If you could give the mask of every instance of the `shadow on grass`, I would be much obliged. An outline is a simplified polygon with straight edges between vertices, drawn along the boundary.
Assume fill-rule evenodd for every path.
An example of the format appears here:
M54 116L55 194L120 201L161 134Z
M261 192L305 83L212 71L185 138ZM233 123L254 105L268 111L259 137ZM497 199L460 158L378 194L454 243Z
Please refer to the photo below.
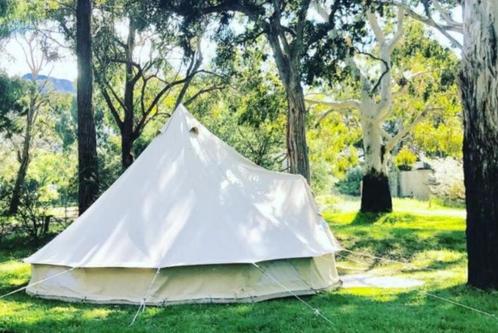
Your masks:
M381 228L376 232L369 232L365 230L350 230L346 233L342 233L341 227L337 227L335 231L335 235L344 247L349 250L358 253L368 253L374 256L393 260L409 262L417 256L429 251L443 251L456 252L464 257L465 253L465 240L463 232L459 231L444 231L434 232L429 235L423 230L408 228ZM437 268L444 269L457 263L457 261L446 260L433 263L433 267L427 268L432 270ZM377 259L374 264L382 262L384 260ZM345 254L346 260L350 255L355 256L355 254ZM462 263L464 259L461 258L457 260Z
M369 225L381 223L387 223L391 224L400 223L408 223L416 221L417 219L416 215L407 214L385 213L366 213L358 212L354 217L351 223L353 225Z
M26 332L158 332L166 330L172 332L390 332L453 331L494 332L498 331L498 321L425 295L419 290L410 290L402 293L365 288L364 292L360 290L344 290L305 297L304 300L320 310L322 314L332 321L332 326L316 315L302 303L292 298L281 299L252 304L214 305L182 305L163 308L147 307L132 327L128 326L137 308L136 306L103 306L33 299L25 295L16 297L11 302L11 306L22 306L22 315L11 315L0 318L0 331ZM498 313L498 306L494 295L473 290L463 285L445 288L430 291L436 295L493 313Z

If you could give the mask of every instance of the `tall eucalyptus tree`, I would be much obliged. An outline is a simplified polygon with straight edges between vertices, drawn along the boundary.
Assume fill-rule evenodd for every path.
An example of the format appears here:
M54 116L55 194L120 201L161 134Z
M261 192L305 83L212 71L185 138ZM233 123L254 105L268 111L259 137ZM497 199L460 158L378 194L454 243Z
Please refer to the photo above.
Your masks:
M272 50L274 60L287 96L287 155L290 172L303 175L309 182L310 176L308 150L306 139L306 109L303 90L303 80L312 81L315 76L322 72L322 58L344 57L349 51L343 32L347 31L352 38L358 38L355 32L363 29L364 23L361 17L359 4L363 1L349 0L334 1L330 5L330 15L325 22L320 23L314 18L310 0L297 0L289 1L275 0L269 1L247 0L232 0L202 1L182 0L172 1L160 0L160 6L163 10L175 12L184 17L185 26L197 22L203 17L212 16L219 18L218 34L226 37L231 43L249 45L257 36L264 35ZM234 25L241 27L241 23L236 21L240 16L244 19L244 32L237 35L232 29Z
M79 213L81 214L97 199L99 187L97 149L95 124L93 106L93 84L92 61L92 31L91 27L92 7L92 0L77 0L76 7L76 32L75 36L77 63L78 67L77 90L78 129L77 133L78 141L78 163L79 197Z
M476 287L498 289L498 132L498 3L494 0L464 0L463 4L464 22L463 32L464 36L462 58L462 71L460 76L462 97L464 113L464 171L466 192L467 220L468 274L468 283Z

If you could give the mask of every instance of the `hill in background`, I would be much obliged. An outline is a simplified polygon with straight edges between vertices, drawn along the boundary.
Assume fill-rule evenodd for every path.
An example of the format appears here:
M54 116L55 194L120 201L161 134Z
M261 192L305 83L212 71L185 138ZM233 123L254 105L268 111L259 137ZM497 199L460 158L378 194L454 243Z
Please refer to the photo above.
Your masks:
M64 93L75 94L76 92L75 87L72 82L66 79L62 79L51 77L44 75L38 75L36 79L36 81L40 84L48 80L50 84L50 89L53 89L58 92ZM22 79L27 80L32 80L32 75L29 73L22 76Z

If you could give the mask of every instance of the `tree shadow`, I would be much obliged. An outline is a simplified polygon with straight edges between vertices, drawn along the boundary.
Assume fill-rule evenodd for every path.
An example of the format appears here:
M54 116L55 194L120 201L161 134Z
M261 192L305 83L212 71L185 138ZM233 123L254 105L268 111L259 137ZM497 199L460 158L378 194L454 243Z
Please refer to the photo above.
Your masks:
M352 221L350 225L370 225L380 223L386 223L393 224L402 222L405 223L414 222L417 218L416 216L409 214L404 214L400 215L387 212L383 213L369 213L357 212Z
M59 332L114 332L118 330L124 332L157 332L166 330L176 332L353 332L402 332L439 331L498 331L498 321L428 295L420 289L411 289L405 292L376 290L371 288L364 288L365 292L354 290L343 290L302 297L304 301L317 309L332 322L332 326L316 314L303 303L291 297L256 303L224 305L217 304L193 305L178 305L166 307L147 307L133 326L128 326L137 308L136 306L108 306L36 300L26 296L16 297L15 302L31 309L35 308L46 313L33 318L14 317L12 321L0 319L0 332L39 332L44 331ZM498 313L498 307L495 294L477 291L464 285L458 285L439 289L431 290L431 294L492 313ZM92 316L93 312L107 314ZM69 310L68 314L64 315L64 310Z

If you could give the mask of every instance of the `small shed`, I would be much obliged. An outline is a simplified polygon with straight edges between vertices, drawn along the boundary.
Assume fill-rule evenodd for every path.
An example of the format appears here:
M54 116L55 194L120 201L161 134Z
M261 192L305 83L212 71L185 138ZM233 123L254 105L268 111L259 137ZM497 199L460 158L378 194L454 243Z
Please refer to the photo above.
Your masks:
M428 169L415 169L417 170L404 171L400 171L399 174L398 187L399 185L399 197L412 197L421 200L428 200L430 197L430 180L434 170Z

